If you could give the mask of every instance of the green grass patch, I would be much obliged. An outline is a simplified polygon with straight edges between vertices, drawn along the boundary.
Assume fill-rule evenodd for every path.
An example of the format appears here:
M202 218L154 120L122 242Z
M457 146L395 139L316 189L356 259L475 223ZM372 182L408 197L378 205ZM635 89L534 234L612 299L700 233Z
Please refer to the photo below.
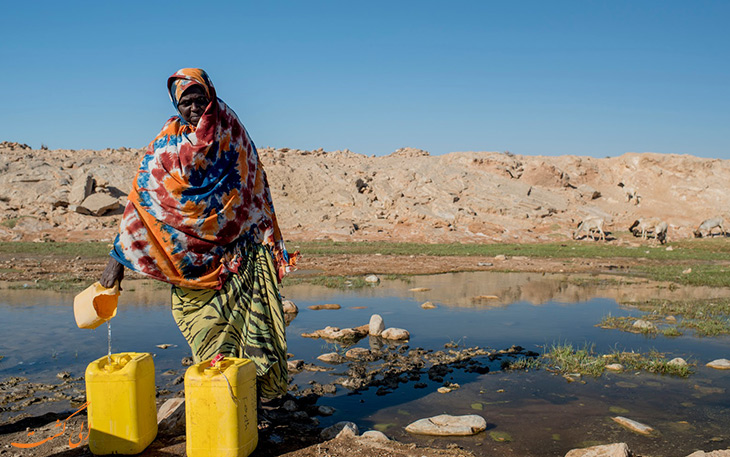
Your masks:
M361 289L367 287L371 287L375 284L366 282L363 277L337 276L318 276L314 277L298 278L285 277L282 283L284 287L292 285L303 284L308 284L317 285L329 288L338 289Z
M93 283L95 281L76 278L69 278L67 279L41 280L24 282L25 283L15 283L7 286L8 289L23 290L42 290L65 291L81 291Z
M533 368L541 367L553 372L564 374L570 374L577 373L584 376L600 377L606 369L606 365L617 363L623 365L625 370L634 371L645 371L658 374L686 377L693 373L693 364L688 364L684 366L679 366L675 364L669 364L665 354L652 350L647 353L625 352L617 351L607 354L596 354L593 345L585 345L581 348L575 347L569 343L560 343L550 345L544 354L529 364ZM510 368L515 369L522 362L518 361L516 365L511 365Z
M714 242L685 242L682 247L668 251L663 247L644 247L618 246L602 243L585 243L571 240L564 242L525 244L461 244L457 243L441 244L370 242L350 242L316 241L289 243L290 249L298 249L305 255L364 254L403 255L460 256L494 256L498 255L539 257L548 258L612 258L616 257L679 261L689 260L730 261L730 248Z
M730 287L730 265L723 264L719 265L715 264L691 264L691 272L684 273L689 268L687 264L669 264L667 265L645 265L635 268L644 276L657 281L669 281L682 285L699 286L722 287Z
M730 334L730 298L683 301L652 300L636 303L626 303L622 304L634 307L646 313L642 318L667 327L658 329L664 336L678 336L682 334L681 329L691 330L696 336L714 336L726 334ZM610 315L603 318L599 326L606 328L613 328L632 332L631 326L637 318L633 317L614 317ZM676 324L666 318L673 316Z
M102 242L63 242L45 243L23 242L0 242L0 254L21 255L44 255L74 257L79 256L83 258L104 257L108 256L111 249L110 243Z

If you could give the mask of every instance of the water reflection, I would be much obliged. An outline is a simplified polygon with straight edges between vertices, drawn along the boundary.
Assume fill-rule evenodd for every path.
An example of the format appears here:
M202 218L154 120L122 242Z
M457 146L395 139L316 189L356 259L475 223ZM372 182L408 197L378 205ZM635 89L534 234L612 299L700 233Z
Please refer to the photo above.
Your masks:
M397 440L419 442L430 440L438 446L454 442L481 455L564 455L567 450L591 442L627 441L633 450L646 455L687 455L695 449L711 450L722 446L712 439L730 440L730 375L703 366L714 358L730 358L730 338L705 338L653 338L594 327L604 315L638 315L638 310L621 308L619 303L657 299L688 300L730 296L730 290L695 287L670 288L642 281L619 283L620 278L609 276L585 277L581 276L478 272L411 277L408 281L384 280L376 286L355 290L336 290L304 284L286 286L282 294L296 302L300 310L287 329L289 351L298 359L321 366L317 355L344 349L338 345L301 337L301 333L310 332L331 325L343 328L367 324L373 312L382 315L388 327L402 327L412 332L408 347L441 350L446 343L501 349L516 345L541 353L545 344L561 341L594 344L599 353L617 349L643 352L656 349L697 363L697 373L688 379L634 373L606 374L600 378L570 383L545 371L507 373L500 370L500 361L482 361L490 367L487 375L458 369L445 374L441 383L423 374L416 381L416 375L383 396L374 387L352 395L343 387L318 402L336 407L337 413L321 420L324 426L342 420L352 420L365 429L380 427ZM70 371L72 377L81 377L88 362L106 354L106 329L84 330L76 328L71 305L74 294L26 290L3 290L0 299L0 319L4 324L4 334L0 342L0 381L19 375L33 382L59 383L55 373ZM155 353L156 385L173 392L183 387L173 381L185 372L180 362L190 351L171 317L168 290L131 280L122 294L117 316L113 320L113 350ZM488 433L466 438L433 439L408 436L402 428L415 419L445 412L452 414L482 414L493 431L506 432L513 438L510 443L494 443ZM660 430L660 438L639 438L609 420L618 412ZM302 387L312 382L328 384L348 370L345 364L329 372L301 372L292 381ZM68 410L67 402L33 404L27 411L37 413ZM312 311L307 306L334 302L343 306L340 310ZM445 382L456 382L462 387L446 395L435 392ZM356 346L383 349L383 340L366 338ZM437 304L437 309L423 310L419 305L427 300ZM3 411L0 422L18 413ZM174 345L164 350L155 346L164 343Z

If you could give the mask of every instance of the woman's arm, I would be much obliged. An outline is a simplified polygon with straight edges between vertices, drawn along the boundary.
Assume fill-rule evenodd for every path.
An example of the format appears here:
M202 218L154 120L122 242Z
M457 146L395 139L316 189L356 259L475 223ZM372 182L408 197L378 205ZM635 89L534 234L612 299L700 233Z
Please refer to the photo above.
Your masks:
M119 285L119 289L121 290L121 283L124 277L124 266L113 258L110 259L102 274L99 282L103 286L109 288L113 287L114 283L118 281Z

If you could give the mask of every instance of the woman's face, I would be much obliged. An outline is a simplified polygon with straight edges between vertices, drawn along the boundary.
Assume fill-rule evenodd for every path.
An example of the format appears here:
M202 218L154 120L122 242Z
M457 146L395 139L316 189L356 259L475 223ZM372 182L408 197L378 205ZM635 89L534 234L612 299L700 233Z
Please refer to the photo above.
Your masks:
M184 91L178 102L178 110L185 121L196 127L199 121L210 101L203 90L204 89L196 85Z

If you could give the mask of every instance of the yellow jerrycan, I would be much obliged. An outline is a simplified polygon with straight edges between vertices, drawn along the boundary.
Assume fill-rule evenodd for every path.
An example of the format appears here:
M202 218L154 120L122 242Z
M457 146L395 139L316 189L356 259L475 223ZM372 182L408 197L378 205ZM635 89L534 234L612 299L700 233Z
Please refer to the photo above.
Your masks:
M74 315L78 327L93 329L112 318L116 315L118 298L120 293L117 281L112 288L107 288L96 282L74 297Z
M85 372L86 394L88 403L89 441L90 452L97 455L118 454L140 454L157 436L155 375L152 354L128 352L111 355L111 361L105 356L89 364Z
M256 366L250 359L226 357L212 363L208 360L189 367L184 377L186 425L186 445L187 457L246 457L254 451L258 442L256 387Z

